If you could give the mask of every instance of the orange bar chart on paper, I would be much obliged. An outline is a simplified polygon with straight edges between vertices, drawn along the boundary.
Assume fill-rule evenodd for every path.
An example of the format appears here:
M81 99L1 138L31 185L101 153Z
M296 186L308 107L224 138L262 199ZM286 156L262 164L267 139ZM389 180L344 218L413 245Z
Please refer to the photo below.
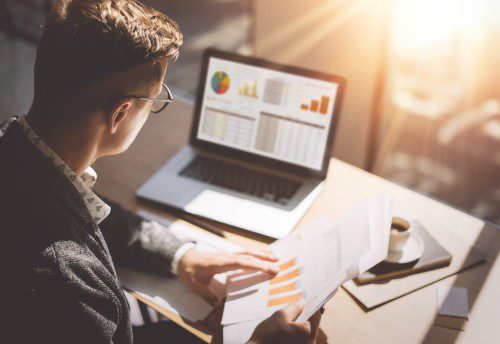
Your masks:
M297 264L295 259L292 259L288 261L284 263L283 263L278 266L280 271L286 270L287 269Z
M349 270L365 271L386 258L390 231L391 207L391 198L387 195L383 194L363 202L334 222L326 214L312 221L291 235L272 244L273 253L282 259L276 264L280 269L277 275L271 276L258 272L250 271L230 276L226 287L227 295L221 322L222 326L231 326L235 324L265 319L278 310L291 303L302 299L305 303L304 308L296 321L305 321L323 306L335 293L338 287L348 279L356 275ZM375 242L370 238L380 238L382 240ZM378 214L374 218L371 214ZM319 104L321 112L321 99Z
M293 282L289 284L282 286L276 287L272 289L269 290L269 295L271 296L278 295L284 293L293 291L297 290L300 286L300 282L296 281L298 282Z
M302 268L298 267L297 268L291 271L281 275L279 274L275 277L269 280L270 285L271 285L283 282L294 278L298 276L302 273Z
M296 259L291 259L279 265L280 273L269 281L269 290L268 292L269 298L267 302L267 307L273 307L287 304L305 297L305 291L300 291L301 284L299 279L297 279L302 273L303 267L297 267L297 263Z
M301 299L305 299L306 295L304 290L301 292L276 298L268 300L267 306L269 307L273 307L287 304Z

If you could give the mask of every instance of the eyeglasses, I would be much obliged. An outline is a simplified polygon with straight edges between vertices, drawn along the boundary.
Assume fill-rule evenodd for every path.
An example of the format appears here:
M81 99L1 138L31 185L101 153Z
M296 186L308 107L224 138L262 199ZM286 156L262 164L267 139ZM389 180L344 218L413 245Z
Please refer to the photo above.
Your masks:
M153 105L151 111L153 113L159 113L165 109L169 104L173 102L174 99L172 93L166 84L162 83L162 89L159 98L155 98L143 97L131 96L134 98L142 100L152 101Z

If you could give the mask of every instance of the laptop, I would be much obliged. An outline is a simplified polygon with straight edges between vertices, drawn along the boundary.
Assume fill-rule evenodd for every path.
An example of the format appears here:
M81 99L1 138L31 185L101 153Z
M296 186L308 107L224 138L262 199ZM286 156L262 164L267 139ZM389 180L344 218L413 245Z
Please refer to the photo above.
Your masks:
M139 197L165 204L188 213L274 238L283 238L289 234L321 192L327 173L346 80L342 77L270 62L262 59L244 56L212 49L207 49L203 56L199 87L189 144L163 165L136 193Z

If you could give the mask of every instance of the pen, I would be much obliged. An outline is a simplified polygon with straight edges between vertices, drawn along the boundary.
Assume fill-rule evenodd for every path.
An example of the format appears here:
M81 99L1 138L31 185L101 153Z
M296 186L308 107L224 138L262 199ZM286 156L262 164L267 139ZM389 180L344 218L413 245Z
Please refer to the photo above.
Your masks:
M209 232L218 236L221 237L225 238L225 236L223 232L195 218L185 214L181 214L181 219L182 219Z

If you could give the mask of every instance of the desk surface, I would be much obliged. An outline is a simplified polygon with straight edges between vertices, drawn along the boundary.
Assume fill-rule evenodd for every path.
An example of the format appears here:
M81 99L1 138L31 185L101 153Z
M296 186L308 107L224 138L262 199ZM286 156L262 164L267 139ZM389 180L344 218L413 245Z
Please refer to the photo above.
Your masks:
M335 159L332 159L324 191L304 217L303 221L327 210L336 216L364 198L384 191L390 193L397 202L411 203L428 209L434 216L446 220L462 240L479 248L489 256L487 263L445 279L370 311L366 312L342 289L327 304L321 323L321 331L318 342L361 343L419 343L423 341L441 343L494 343L500 338L500 287L500 260L498 254L500 247L500 232L486 225L476 226L477 230L461 231L462 224L471 223L478 220L460 211ZM94 166L98 173L97 191L133 210L146 209L169 217L160 206L135 199L135 191L144 182L165 162L188 142L193 106L177 100L165 113L151 116L136 141L127 152L122 155L100 159ZM436 288L437 284L451 284L468 288L471 313L465 332L433 326L436 310ZM230 240L244 246L260 246L271 241L267 238L223 226L219 226ZM171 319L206 341L220 341L220 331L212 338L211 333L202 326L192 326L173 314L162 312Z

